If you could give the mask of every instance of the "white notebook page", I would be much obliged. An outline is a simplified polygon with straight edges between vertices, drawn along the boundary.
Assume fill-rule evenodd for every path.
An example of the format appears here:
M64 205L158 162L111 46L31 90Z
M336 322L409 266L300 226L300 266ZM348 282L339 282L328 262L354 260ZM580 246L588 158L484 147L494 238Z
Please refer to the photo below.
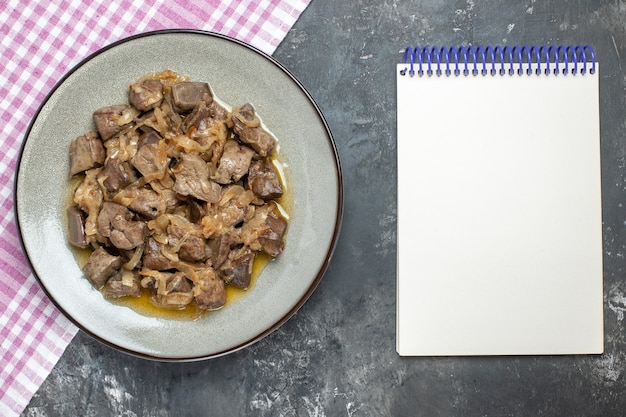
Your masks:
M398 181L397 349L400 355L484 355L601 353L603 349L603 299L598 74L573 75L491 76L400 76L399 71L407 65L397 65Z

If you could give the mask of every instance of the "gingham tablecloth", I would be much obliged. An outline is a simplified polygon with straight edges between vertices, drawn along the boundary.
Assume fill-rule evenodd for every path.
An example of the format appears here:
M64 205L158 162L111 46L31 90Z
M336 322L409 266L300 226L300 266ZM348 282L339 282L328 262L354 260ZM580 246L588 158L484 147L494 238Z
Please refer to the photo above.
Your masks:
M56 363L78 329L56 309L39 287L22 252L14 216L13 186L18 154L28 124L47 94L61 77L82 59L105 45L137 33L168 28L189 28L213 31L237 38L271 55L311 0L234 0L228 1L206 0L0 0L0 126L2 130L0 152L0 382L0 416L16 416L20 414Z

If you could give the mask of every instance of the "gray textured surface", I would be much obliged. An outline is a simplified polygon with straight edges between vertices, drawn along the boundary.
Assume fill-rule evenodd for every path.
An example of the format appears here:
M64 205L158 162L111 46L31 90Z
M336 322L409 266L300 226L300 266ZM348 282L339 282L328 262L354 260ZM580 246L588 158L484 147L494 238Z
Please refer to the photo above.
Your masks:
M324 112L335 135L343 165L346 191L345 214L341 238L329 271L312 297L288 323L256 345L226 357L192 364L163 364L136 359L112 350L79 333L23 414L27 416L196 416L200 415L233 416L515 416L519 415L622 416L626 409L626 282L624 278L626 263L626 117L624 104L626 53L626 4L622 1L449 1L313 0L275 54L307 87ZM417 43L430 45L475 44L592 44L601 63L601 134L602 138L605 286L605 354L596 356L437 358L399 358L395 352L395 64L404 45Z

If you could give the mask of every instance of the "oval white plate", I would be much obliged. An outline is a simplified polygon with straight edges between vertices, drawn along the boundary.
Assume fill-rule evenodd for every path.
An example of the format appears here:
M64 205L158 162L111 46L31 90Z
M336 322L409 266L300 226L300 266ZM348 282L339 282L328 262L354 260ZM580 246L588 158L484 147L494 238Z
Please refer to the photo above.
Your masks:
M343 209L343 190L339 158L331 132L321 112L301 83L273 58L239 41L213 33L183 30L170 30L146 33L122 40L94 53L69 72L55 87L41 106L28 129L20 157L15 186L16 215L24 249L35 275L46 293L59 309L81 329L102 342L127 353L146 358L167 361L198 360L227 354L257 341L279 327L295 313L309 297L321 279L328 265L338 238ZM115 305L105 299L84 277L66 238L65 206L68 199L69 143L78 135L93 129L92 112L106 105L126 102L127 85L149 72L157 72L165 69L171 69L196 81L208 81L217 96L233 106L251 102L266 125L279 139L280 158L284 162L292 203L285 251L265 268L250 291L243 298L219 311L195 321L182 321L144 316L127 307Z

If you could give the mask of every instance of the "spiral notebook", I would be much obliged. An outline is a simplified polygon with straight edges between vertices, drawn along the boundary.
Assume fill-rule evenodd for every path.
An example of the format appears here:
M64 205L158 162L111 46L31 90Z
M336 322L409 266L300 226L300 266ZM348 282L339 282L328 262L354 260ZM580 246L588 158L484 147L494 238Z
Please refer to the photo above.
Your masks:
M508 47L407 48L397 70L398 247L397 292L397 352L404 356L591 354L603 352L603 293L601 191L598 78L599 65L590 46Z

